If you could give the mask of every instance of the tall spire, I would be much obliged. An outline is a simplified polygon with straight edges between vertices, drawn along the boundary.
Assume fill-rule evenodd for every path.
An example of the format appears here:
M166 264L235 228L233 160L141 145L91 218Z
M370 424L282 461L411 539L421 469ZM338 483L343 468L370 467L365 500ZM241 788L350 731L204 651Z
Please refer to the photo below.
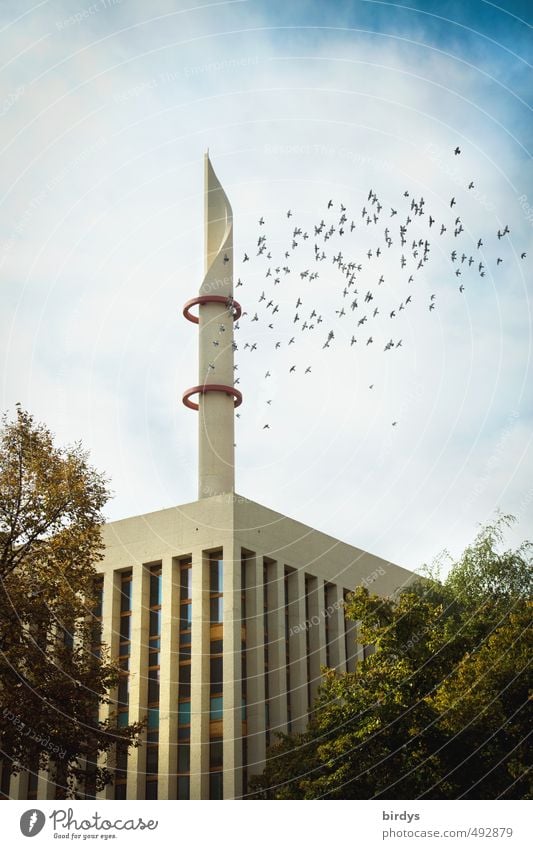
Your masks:
M231 205L215 173L207 152L204 158L204 246L205 272L199 295L186 303L183 312L187 319L199 325L199 376L198 385L187 390L182 398L185 405L199 411L198 453L198 496L202 498L235 491L234 458L234 407L241 403L243 397L234 387L234 342L233 323L240 315L240 307L233 299L233 221ZM197 304L199 311L198 318L189 311ZM195 394L199 395L198 404L190 400Z

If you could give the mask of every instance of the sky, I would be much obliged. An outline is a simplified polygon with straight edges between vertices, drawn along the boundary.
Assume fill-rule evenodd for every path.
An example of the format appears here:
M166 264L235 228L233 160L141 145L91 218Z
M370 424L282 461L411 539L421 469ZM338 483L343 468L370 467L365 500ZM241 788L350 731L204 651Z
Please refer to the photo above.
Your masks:
M3 173L0 210L0 408L11 416L18 401L51 428L60 444L82 441L96 467L107 474L114 494L105 511L110 520L191 502L197 497L196 416L181 404L182 392L197 382L196 329L182 318L182 304L199 292L203 268L203 155L206 148L233 207L236 295L248 315L239 322L237 364L244 399L236 429L236 492L368 551L415 570L446 549L455 557L498 509L518 517L509 544L533 535L531 308L533 202L531 92L532 9L528 2L325 2L84 0L69 2L6 0L0 7L0 153ZM412 269L412 239L431 240L429 260L408 285L397 228L421 197L423 213L409 225L408 260ZM255 253L262 232L275 258L289 248L291 269L273 291L266 258ZM323 262L314 261L314 228L324 218L336 228ZM362 264L349 296L343 295L346 279L332 257ZM381 311L371 327L358 326L368 290ZM267 327L263 289L281 305L274 331ZM372 191L383 210L368 226L362 212ZM325 317L319 329L300 330L312 308ZM355 231L339 238L341 203ZM292 248L294 226L312 235ZM320 273L312 282L299 276L306 268ZM304 302L299 323L294 321L298 297ZM384 243L386 226L394 240L389 250ZM354 287L361 303L351 310ZM454 237L456 215L464 229ZM383 351L390 336L395 349Z

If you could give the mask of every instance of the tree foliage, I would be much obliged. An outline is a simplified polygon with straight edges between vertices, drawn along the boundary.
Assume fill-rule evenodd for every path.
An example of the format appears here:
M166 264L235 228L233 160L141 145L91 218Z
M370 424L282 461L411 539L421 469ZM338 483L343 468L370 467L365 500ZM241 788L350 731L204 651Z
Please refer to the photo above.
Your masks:
M115 717L99 720L99 706L109 704L108 691L117 683L118 671L100 637L100 625L94 614L97 602L96 563L104 556L100 528L103 521L102 509L109 496L105 479L89 465L86 452L79 446L56 448L51 432L18 406L14 422L4 417L0 438L0 718L0 744L4 765L15 773L22 768L33 771L50 767L56 780L58 799L76 794L76 781L83 780L89 796L111 781L111 774L97 759L119 740L125 745L137 745L140 725L118 728Z
M346 614L359 623L359 641L376 646L376 652L357 664L355 673L341 674L326 670L312 719L304 734L282 735L270 751L265 772L254 781L254 790L263 798L292 799L334 798L341 799L369 799L532 798L527 744L532 725L531 699L532 685L528 652L531 648L532 594L531 543L524 543L516 550L500 552L504 532L513 517L499 515L494 523L483 528L443 580L431 570L393 598L384 599L357 587L347 604Z

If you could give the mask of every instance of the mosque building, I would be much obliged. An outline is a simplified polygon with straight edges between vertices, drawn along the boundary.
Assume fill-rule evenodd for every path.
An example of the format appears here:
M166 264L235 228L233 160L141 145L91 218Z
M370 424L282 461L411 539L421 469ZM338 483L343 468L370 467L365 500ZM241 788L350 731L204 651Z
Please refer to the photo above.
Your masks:
M103 799L237 799L247 797L251 777L264 771L266 750L278 733L305 730L321 678L321 667L328 666L341 672L352 671L367 649L357 642L357 625L344 617L343 602L348 592L362 584L387 597L413 579L413 573L235 493L234 411L243 400L234 383L234 325L242 310L233 296L233 223L231 206L206 153L205 160L205 276L198 296L187 302L182 313L199 331L199 383L185 391L182 402L198 414L198 499L190 503L104 525L105 557L96 567L101 577L101 608L102 638L120 664L121 677L111 705L101 709L117 711L120 725L148 718L143 745L127 752L115 752L108 765L114 772L114 782L98 795ZM11 799L54 798L56 788L46 772L35 776L22 773L11 780ZM219 341L216 351L216 369L212 369L214 333Z

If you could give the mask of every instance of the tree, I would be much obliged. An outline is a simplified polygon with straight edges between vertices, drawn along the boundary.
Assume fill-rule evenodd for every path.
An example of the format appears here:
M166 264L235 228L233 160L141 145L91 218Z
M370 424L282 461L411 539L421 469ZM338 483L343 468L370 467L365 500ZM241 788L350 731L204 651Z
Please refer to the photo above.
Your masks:
M111 772L98 762L100 753L108 752L119 740L122 746L138 745L141 724L118 728L115 715L103 720L98 718L99 706L111 703L108 694L118 681L118 668L101 642L98 616L98 581L94 564L103 558L103 545L100 530L103 519L101 511L109 496L106 480L89 465L87 454L79 444L68 448L56 448L51 432L18 406L14 422L4 416L0 436L0 715L2 719L0 738L4 766L15 774L21 770L50 769L56 780L57 799L75 795L77 782L84 782L86 795L93 795L112 780Z
M357 587L346 606L347 616L359 622L360 642L374 645L377 651L358 664L353 675L326 670L312 719L304 734L282 735L270 750L265 773L254 781L253 788L261 798L413 799L486 798L533 798L527 754L532 719L531 704L532 682L528 654L531 644L532 600L531 543L524 543L514 551L499 552L505 530L513 518L499 515L493 524L483 528L443 581L432 569L393 598L383 599Z

